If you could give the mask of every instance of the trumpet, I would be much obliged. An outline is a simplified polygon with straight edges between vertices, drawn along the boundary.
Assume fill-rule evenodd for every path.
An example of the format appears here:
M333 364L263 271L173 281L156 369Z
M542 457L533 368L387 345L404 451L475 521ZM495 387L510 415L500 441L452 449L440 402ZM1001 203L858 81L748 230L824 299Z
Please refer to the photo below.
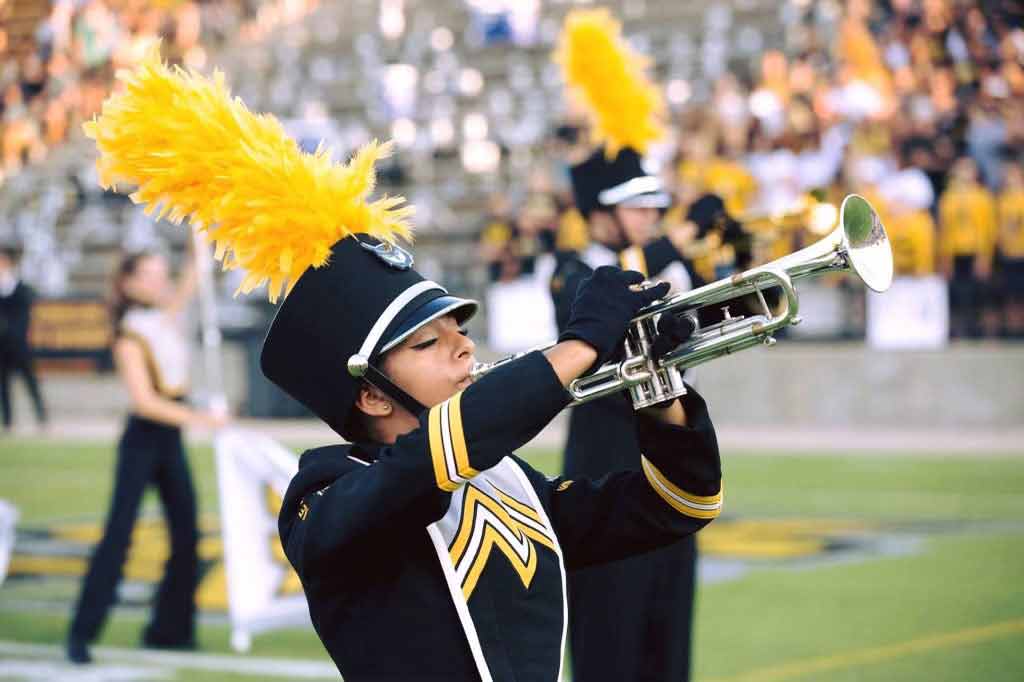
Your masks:
M689 291L676 294L646 306L632 320L625 336L623 360L604 364L592 373L572 381L568 389L574 406L628 389L636 410L684 395L683 370L758 345L775 345L774 332L800 322L798 297L793 283L800 279L832 272L853 272L871 290L882 293L889 288L893 275L893 259L889 240L877 213L863 197L851 193L841 203L837 227L823 239L787 256ZM657 331L657 321L665 314L689 316L695 326L695 332L681 345L659 358L654 358L651 350ZM749 294L755 294L762 310L753 314L731 316L727 307L723 308L724 320L701 329L697 312L704 307L720 304ZM521 353L490 364L478 363L470 373L474 380L494 369L526 354ZM772 287L782 290L780 311L773 312L763 294ZM534 350L551 348L553 344Z

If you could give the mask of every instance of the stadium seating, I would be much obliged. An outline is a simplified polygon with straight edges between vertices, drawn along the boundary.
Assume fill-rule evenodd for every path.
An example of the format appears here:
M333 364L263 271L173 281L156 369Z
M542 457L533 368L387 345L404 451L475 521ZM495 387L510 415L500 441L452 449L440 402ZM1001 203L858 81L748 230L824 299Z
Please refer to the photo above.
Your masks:
M323 4L310 15L249 40L223 41L219 46L211 35L203 70L223 69L233 89L253 111L269 111L307 131L331 130L328 140L342 156L367 139L397 137L400 147L394 168L384 168L382 186L391 193L404 193L419 208L417 250L451 285L478 291L484 284L472 246L488 193L520 186L533 164L541 159L543 138L564 112L560 74L550 55L567 2L544 3L531 42L524 45L484 45L481 26L488 21L463 0L408 4L401 38L382 35L381 2L359 1ZM0 236L15 235L26 243L25 269L45 294L100 294L115 251L125 246L143 246L157 238L177 251L184 242L183 232L169 225L148 226L128 202L100 191L90 168L95 153L77 131L68 143L51 151L43 163L28 167L0 186ZM743 36L757 44L780 39L775 3L741 0L707 10L684 3L661 3L632 0L619 7L628 37L654 56L657 77L698 74L711 63L696 53L703 32L721 34L723 44L741 46ZM474 138L493 141L502 149L496 165L481 172L468 171L459 146ZM415 71L414 98L409 93L395 64L411 65ZM729 55L742 58L744 50L736 48ZM318 115L331 123L318 126ZM399 183L387 181L400 174Z

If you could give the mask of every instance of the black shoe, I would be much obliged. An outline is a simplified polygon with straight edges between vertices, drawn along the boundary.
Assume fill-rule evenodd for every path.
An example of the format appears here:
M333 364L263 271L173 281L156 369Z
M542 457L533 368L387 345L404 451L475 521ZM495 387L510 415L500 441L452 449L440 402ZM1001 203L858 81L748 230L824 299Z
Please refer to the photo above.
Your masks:
M78 664L88 664L92 662L92 658L89 652L87 642L76 636L69 636L66 643L66 652L67 658L71 663Z

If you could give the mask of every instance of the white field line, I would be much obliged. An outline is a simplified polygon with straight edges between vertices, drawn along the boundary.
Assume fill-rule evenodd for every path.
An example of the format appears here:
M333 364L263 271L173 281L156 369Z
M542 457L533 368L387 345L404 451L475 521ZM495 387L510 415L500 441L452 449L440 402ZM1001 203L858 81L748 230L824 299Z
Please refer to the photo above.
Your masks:
M165 652L109 647L95 647L90 650L96 663L145 663L172 669L185 669L232 673L246 675L274 676L292 679L327 679L340 680L340 675L332 663L304 660L250 657L187 652ZM0 640L0 658L11 656L29 656L63 660L64 654L63 646L32 644ZM4 664L0 662L0 674Z

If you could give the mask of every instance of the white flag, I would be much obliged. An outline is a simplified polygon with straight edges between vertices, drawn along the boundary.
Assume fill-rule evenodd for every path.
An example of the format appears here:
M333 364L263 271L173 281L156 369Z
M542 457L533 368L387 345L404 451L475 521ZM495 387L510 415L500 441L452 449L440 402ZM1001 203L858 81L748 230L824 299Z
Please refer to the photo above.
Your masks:
M298 469L297 456L266 436L230 427L217 433L215 445L229 611L232 628L231 644L238 652L247 650L251 642L251 635L276 628L310 623L305 596L298 587L298 579L283 555L278 538L277 517L287 485Z
M15 541L16 526L19 514L14 506L0 499L0 586L4 581L11 556Z

